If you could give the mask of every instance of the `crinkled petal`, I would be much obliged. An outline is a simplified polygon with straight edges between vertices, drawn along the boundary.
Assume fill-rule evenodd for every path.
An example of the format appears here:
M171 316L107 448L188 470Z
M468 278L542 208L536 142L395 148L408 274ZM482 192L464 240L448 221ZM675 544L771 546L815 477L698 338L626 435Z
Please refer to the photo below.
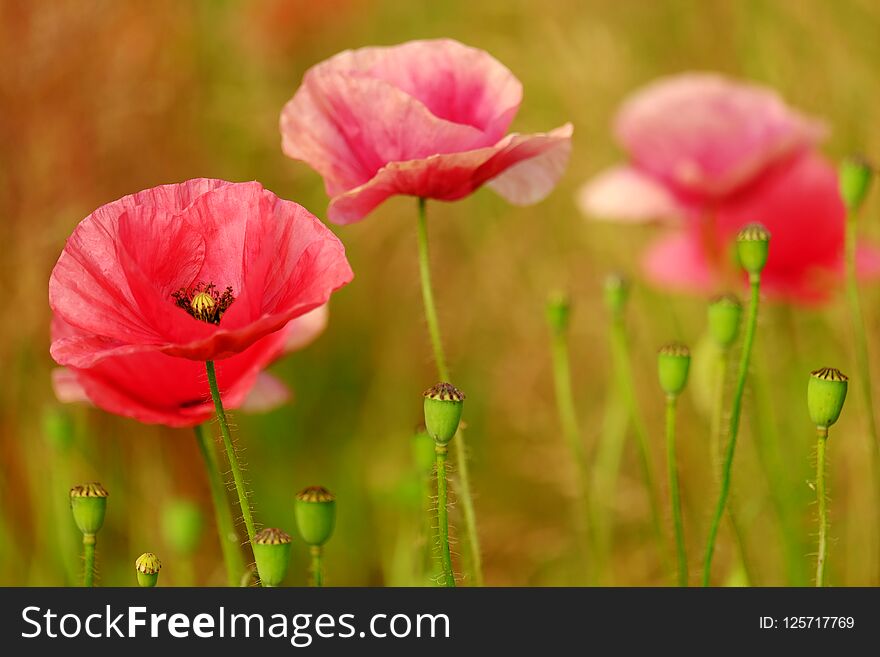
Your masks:
M577 193L576 200L578 207L585 216L590 218L614 220L623 223L639 223L660 220L679 219L687 214L687 210L668 188L656 180L634 168L629 166L616 166L600 173L581 187Z
M717 197L728 193L749 181L767 166L791 154L815 145L827 133L824 124L790 109L775 92L765 87L738 82L716 74L690 73L660 79L633 94L623 105L615 120L615 134L637 167L678 188L705 197Z
M390 163L384 167L367 183L331 199L327 216L335 223L346 224L358 221L390 196L399 194L451 201L464 197L494 178L496 192L508 195L517 202L537 201L547 193L561 174L561 163L567 159L572 131L571 123L549 132L526 135L511 134L494 146L465 152L431 156L425 159ZM535 168L528 170L524 169L509 180L500 180L502 174L516 165L535 159ZM522 190L515 190L512 182L519 179L524 186Z

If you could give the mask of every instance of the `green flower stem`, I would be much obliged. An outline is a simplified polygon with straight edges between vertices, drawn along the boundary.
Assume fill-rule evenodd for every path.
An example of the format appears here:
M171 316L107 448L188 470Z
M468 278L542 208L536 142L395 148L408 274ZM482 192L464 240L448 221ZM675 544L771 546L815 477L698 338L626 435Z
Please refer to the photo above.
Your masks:
M825 570L827 555L827 539L828 527L825 468L828 428L819 428L819 434L817 444L817 461L816 490L818 506L819 520L818 549L817 558L816 579L815 586L824 587L826 582Z
M95 550L96 538L94 534L83 534L84 566L83 587L93 587L94 583L95 565Z
M688 569L684 537L683 525L676 453L676 420L677 396L667 396L666 411L666 436L667 468L672 508L673 526L676 546L677 568L677 582L680 587L688 587Z
M446 469L447 455L447 447L439 444L435 446L438 502L438 533L443 573L443 585L447 587L455 587L455 577L452 562L449 538L448 501L448 486Z
M224 484L222 480L216 454L213 446L210 442L207 433L202 425L197 425L194 429L197 443L204 462L207 473L221 549L223 556L227 574L227 584L231 587L238 586L242 575L245 571L245 566L240 547L240 543L231 511L228 502Z
M740 361L737 381L732 402L728 440L722 464L721 479L718 501L713 516L706 548L702 582L703 586L709 586L711 577L711 567L719 527L726 508L730 489L732 467L739 427L743 396L748 375L750 359L755 337L760 293L760 274L750 274L750 298L744 342Z
M854 338L859 385L867 421L867 435L870 442L870 450L872 455L874 503L878 521L875 525L875 536L880 522L880 438L878 434L874 406L868 346L864 319L858 289L856 253L857 241L857 210L850 210L847 215L845 249L846 271L846 291Z
M418 198L417 238L420 278L424 310L438 375L442 381L449 382L450 378L442 343L432 285L428 244L426 205L426 199ZM462 506L471 575L472 580L476 586L482 586L483 582L481 550L476 523L476 515L470 485L466 451L462 431L458 430L454 439L459 476L458 498Z
M661 506L650 455L650 443L647 427L640 410L636 394L627 335L623 316L615 316L612 321L611 339L612 343L612 355L616 381L620 395L624 402L636 437L640 464L650 505L653 531L662 563L669 567L667 550L663 536Z
M576 500L576 523L578 527L583 548L588 550L590 535L588 517L589 510L588 489L589 473L586 456L578 424L571 381L569 348L566 332L562 330L551 330L551 344L554 382L557 410L563 435L575 463L576 490L578 494ZM591 574L592 568L588 568L587 573Z
M252 545L256 531L241 470L232 440L230 431L217 382L215 369L213 361L206 361L206 369L211 393L220 427L225 449L232 473L234 483L247 532L249 541Z
M312 581L315 587L323 587L324 583L323 562L323 547L318 545L314 545L310 547Z

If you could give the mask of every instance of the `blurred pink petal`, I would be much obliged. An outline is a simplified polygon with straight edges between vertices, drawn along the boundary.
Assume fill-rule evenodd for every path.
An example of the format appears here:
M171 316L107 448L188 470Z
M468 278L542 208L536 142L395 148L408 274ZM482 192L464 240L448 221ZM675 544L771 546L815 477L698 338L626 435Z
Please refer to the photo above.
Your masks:
M304 161L322 175L331 201L328 217L339 224L358 221L390 196L399 194L444 200L459 200L490 180L496 191L513 203L530 203L541 199L554 187L567 163L571 126L564 126L548 134L503 136L517 111L522 97L522 86L510 71L487 53L446 39L429 41L415 41L396 46L345 51L311 68L304 76L303 83L281 113L282 148L288 156Z
M262 413L270 411L286 403L291 397L290 391L284 383L276 377L265 372L261 372L257 377L252 388L245 398L241 406L242 411L253 413Z
M313 342L326 328L329 318L329 304L325 304L291 321L285 329L287 337L284 348L285 354L300 350Z
M765 87L734 81L718 74L688 73L660 79L639 90L625 101L615 121L615 134L637 167L679 189L704 197L715 197L727 194L748 181L769 165L800 150L808 149L822 139L826 132L823 124L788 107L776 92Z
M880 248L870 245L861 244L857 247L856 256L856 266L860 278L865 279L872 279L880 277Z
M680 232L663 238L651 245L643 258L643 268L647 278L656 285L668 289L693 293L706 293L712 291L716 284L716 279L708 265L702 246L693 232Z
M576 200L579 208L584 215L591 218L608 219L628 223L639 223L656 220L681 218L687 211L669 190L660 183L632 167L626 166L616 166L602 172L582 186L578 192Z
M91 403L84 389L79 382L75 373L68 369L59 367L52 370L51 377L53 391L57 399L63 403L77 403L82 402Z

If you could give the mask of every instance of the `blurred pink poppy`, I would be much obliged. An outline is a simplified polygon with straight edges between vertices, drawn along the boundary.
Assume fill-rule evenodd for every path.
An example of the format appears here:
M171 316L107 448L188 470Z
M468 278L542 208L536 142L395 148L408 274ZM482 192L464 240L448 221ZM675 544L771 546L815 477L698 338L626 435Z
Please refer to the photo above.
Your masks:
M283 151L292 158L304 161L323 176L330 203L327 216L334 222L344 224L359 221L390 196L401 194L449 201L459 199L486 184L515 205L538 202L553 189L568 162L572 130L570 123L550 132L527 135L505 134L519 107L523 88L510 71L486 52L445 40L414 41L391 47L370 47L341 53L307 70L300 88L283 109L280 120Z
M629 164L615 167L589 181L578 193L578 204L585 215L631 223L655 220L676 226L676 231L650 248L644 263L649 278L662 286L685 291L707 292L731 285L738 274L731 250L737 230L754 220L766 224L772 235L770 255L763 279L768 296L808 303L825 300L842 270L845 215L834 168L813 150L826 133L824 125L789 108L773 91L711 74L685 74L655 81L625 101L615 121L615 135L630 157ZM877 274L879 258L873 250L861 249L859 263L861 274Z
M107 357L88 369L58 368L52 374L53 387L58 401L91 403L106 411L147 423L157 423L175 427L193 426L213 418L214 408L207 389L204 365L197 361L152 352L147 353ZM240 408L249 412L265 412L289 400L290 393L282 381L262 370L272 362L285 354L303 348L316 339L326 326L328 313L326 304L293 320L282 329L261 339L241 353L216 363L216 370L226 410ZM56 317L52 324L52 339L56 340L77 335L78 330Z

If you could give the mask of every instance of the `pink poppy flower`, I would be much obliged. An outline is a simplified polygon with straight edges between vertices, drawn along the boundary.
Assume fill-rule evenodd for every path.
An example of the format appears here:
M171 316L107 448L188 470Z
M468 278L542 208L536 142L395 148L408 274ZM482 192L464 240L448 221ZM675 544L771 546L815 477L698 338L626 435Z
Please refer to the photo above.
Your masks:
M538 202L554 188L568 162L572 129L569 123L550 132L527 135L505 133L519 108L523 87L510 71L487 53L450 40L414 41L391 47L370 47L341 53L307 70L300 88L282 110L280 122L283 151L292 158L304 161L323 176L330 203L327 216L334 222L344 224L359 221L390 196L401 194L449 201L459 199L486 184L515 205Z
M277 355L283 336L263 340L286 326L289 322L326 303L331 293L351 280L352 273L339 240L311 214L297 204L277 198L258 184L200 179L149 189L102 206L82 221L71 236L52 273L49 286L50 305L56 317L74 330L54 337L50 353L59 364L79 370L92 369L109 357L161 355L198 361L232 359L258 344L266 354Z
M147 423L158 423L173 427L189 427L206 421L214 416L214 407L207 389L204 365L198 361L165 355L159 351L106 357L88 369L58 368L53 372L53 387L60 402L88 402L106 411ZM278 358L306 346L322 332L326 325L328 312L326 304L293 320L280 330L262 338L242 352L216 363L216 371L226 410L239 408L251 412L265 412L287 401L290 394L283 382L261 370ZM55 316L52 325L52 341L77 336L81 332Z
M762 87L740 83L712 74L684 74L654 82L625 101L615 121L615 135L630 157L629 163L603 172L581 188L577 201L585 215L630 223L657 220L676 226L675 232L650 248L643 263L649 278L661 286L685 291L709 292L731 285L739 274L733 258L733 241L740 227L757 220L768 226L772 236L770 255L763 277L765 290L769 296L808 303L826 299L843 267L845 214L834 169L813 149L826 133L824 125L787 107L775 93ZM858 263L863 274L876 273L878 257L869 249L861 249Z

